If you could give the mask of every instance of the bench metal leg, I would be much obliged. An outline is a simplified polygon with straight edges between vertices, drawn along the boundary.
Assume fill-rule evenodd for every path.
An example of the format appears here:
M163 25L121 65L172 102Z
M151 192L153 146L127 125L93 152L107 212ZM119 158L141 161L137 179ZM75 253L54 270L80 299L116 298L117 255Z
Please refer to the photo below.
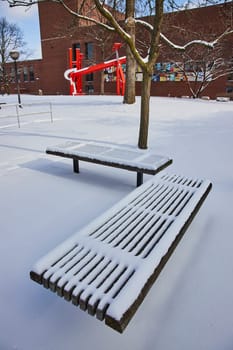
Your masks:
M77 159L73 159L73 170L75 173L79 173L79 160Z
M137 187L138 187L143 184L143 173L141 172L137 172Z

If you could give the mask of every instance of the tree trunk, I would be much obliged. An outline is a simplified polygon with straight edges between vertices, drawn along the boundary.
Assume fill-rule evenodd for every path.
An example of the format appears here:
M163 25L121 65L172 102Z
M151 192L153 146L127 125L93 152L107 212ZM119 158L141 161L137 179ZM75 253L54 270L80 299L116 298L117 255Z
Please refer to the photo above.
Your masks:
M136 63L133 55L130 49L127 44L126 49L126 60L127 58L126 67L126 84L124 98L124 103L131 104L135 103L135 81L136 67ZM127 32L131 37L135 44L135 22L134 18L135 12L135 0L127 0L126 3L126 30Z
M105 76L104 70L102 70L101 73L101 79L100 90L100 94L103 95L104 95L105 89L104 91Z
M138 143L138 147L142 149L147 149L148 145L148 140L149 120L149 112L150 98L151 80L151 76L150 72L146 71L143 71L142 91L141 92L141 108L140 121L139 136Z
M124 103L131 104L135 103L135 81L136 67L136 63L131 51L127 45L126 52L127 61L126 68L126 84L124 98Z

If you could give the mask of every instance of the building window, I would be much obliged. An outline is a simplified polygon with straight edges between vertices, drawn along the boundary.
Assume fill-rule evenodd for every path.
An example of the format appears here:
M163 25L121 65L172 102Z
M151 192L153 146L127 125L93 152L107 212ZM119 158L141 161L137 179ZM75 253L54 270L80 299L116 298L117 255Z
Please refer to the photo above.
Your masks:
M89 82L93 82L94 78L94 77L93 73L89 73L91 74L87 74L86 77L86 81Z
M85 58L91 60L89 59L93 59L93 43L85 43Z
M23 80L24 82L28 82L28 68L27 67L23 67Z
M10 72L11 80L14 84L15 80L16 82L15 77L15 68L13 67L11 67Z
M10 71L11 80L14 84L17 80L18 81L20 82L20 76L21 70L18 66L17 69L17 78L16 80L15 71L15 67L11 67L11 73Z
M85 89L86 94L93 94L94 92L94 86L92 85L87 85L86 84Z
M30 66L29 69L29 79L30 81L34 81L35 79L34 70L33 66Z
M22 76L21 78L22 68L20 67L18 67L17 72L17 78L20 83Z
M74 62L76 59L76 49L80 49L80 43L76 43L72 45L72 58Z

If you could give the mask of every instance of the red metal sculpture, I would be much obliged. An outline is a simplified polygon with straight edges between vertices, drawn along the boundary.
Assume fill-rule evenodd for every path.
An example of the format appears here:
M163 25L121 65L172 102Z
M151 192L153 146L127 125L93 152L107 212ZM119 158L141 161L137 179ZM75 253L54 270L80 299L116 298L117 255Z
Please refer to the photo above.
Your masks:
M69 49L69 69L65 71L64 76L66 79L70 81L70 95L79 95L83 94L82 87L82 76L88 74L98 71L108 69L106 68L115 67L116 69L116 89L117 95L124 95L125 87L125 78L124 73L122 68L122 64L126 63L126 57L119 57L119 50L122 44L120 43L114 43L113 49L116 53L116 58L114 59L97 64L88 67L82 68L83 53L82 55L79 48L76 48L76 58L75 62L72 58L72 48Z

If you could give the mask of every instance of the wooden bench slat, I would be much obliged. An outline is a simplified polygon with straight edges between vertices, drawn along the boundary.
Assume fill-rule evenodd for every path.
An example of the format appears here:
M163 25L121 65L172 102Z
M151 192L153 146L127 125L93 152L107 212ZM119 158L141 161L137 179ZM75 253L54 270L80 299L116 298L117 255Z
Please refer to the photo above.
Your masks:
M177 244L211 188L211 182L172 175L156 175L152 179L136 189L104 214L67 240L44 257L35 265L30 274L31 278L45 287L50 289L87 312L91 315L95 315L100 320L104 319L106 324L122 333Z

